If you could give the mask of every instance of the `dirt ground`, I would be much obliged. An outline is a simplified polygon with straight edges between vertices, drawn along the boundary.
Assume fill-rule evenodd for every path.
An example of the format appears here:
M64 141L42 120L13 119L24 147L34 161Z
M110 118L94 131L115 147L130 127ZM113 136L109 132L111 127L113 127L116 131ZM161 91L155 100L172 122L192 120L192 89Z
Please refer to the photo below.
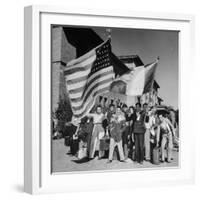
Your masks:
M153 164L149 162L145 161L142 165L135 162L134 162L130 159L126 162L120 162L114 159L112 163L107 163L107 158L99 160L98 160L96 156L94 159L89 161L84 159L80 161L76 156L71 156L73 155L68 154L69 150L69 147L64 146L64 139L60 139L58 140L53 140L52 143L52 171L53 173L60 172L66 172L87 171L91 171L96 170L94 171L103 170L107 170L132 169L136 169L140 168L142 169L147 168L151 168L153 169L163 167L163 168L174 167L178 167L178 152L174 150L173 153L173 159L171 163L161 163L158 165Z

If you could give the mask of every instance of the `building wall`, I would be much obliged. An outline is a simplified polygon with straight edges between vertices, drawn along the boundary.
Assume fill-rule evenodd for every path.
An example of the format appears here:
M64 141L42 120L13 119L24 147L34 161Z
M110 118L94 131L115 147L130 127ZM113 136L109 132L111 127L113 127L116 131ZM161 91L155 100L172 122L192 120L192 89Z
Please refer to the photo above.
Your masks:
M52 112L56 111L58 104L61 100L69 101L68 95L67 93L63 71L65 69L67 62L75 58L76 56L76 49L68 42L64 32L62 26L55 26L53 27L52 28L52 64L51 68L52 72L51 90L52 94ZM69 115L72 115L71 108L69 103L69 108L66 110L69 110Z
M59 98L59 94L60 92L58 88L59 88L60 82L60 76L61 58L61 50L62 32L62 28L60 27L56 27L52 28L52 61L51 72L52 70L51 77L51 81L52 103L52 111L55 111L56 107L57 109Z

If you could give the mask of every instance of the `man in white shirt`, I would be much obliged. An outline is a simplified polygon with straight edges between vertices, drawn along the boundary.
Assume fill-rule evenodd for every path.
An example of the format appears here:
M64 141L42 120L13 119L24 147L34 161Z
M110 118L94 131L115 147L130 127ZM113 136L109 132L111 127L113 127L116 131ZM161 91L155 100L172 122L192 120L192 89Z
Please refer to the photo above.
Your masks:
M149 110L148 106L146 109L145 118L145 127L146 129L144 138L145 150L145 159L146 161L150 161L150 140L151 128L152 130L155 124L155 116L154 118L155 110L153 108L150 110Z
M167 162L171 162L172 154L173 145L173 141L174 129L171 123L164 114L159 114L159 117L160 123L158 127L158 131L157 133L159 137L161 133L161 162L165 162L165 147L167 144Z
M89 157L90 159L94 158L95 152L96 150L99 151L99 157L100 159L99 142L100 138L104 133L105 132L103 127L102 125L102 121L103 121L105 117L102 111L102 108L99 104L96 109L96 113L90 113L86 116L91 117L93 117L94 128L93 129L91 140L89 153Z

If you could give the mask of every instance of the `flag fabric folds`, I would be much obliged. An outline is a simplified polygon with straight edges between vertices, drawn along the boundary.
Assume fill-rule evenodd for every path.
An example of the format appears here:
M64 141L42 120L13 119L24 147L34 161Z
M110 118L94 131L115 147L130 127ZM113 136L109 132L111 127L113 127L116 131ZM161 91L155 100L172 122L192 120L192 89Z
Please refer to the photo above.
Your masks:
M95 100L98 95L109 91L112 82L114 77L114 73L112 64L110 58L111 52L111 48L110 41L108 40L92 50L80 57L69 62L64 72L66 83L66 88L67 88L71 104L73 114L75 118L81 118L88 114L95 102Z
M157 66L158 61L155 62L151 64L146 65L145 68L145 81L143 93L147 93L151 91L152 89L155 78L155 74Z
M121 76L120 78L115 80L115 81L120 80L125 82L126 84L126 95L133 96L140 96L145 93L149 92L152 89L155 76L155 73L157 66L158 61L156 60L155 62L143 66L135 67L134 70Z
M111 60L115 74L115 77L120 76L126 73L130 72L129 68L119 59L117 57L114 53L111 53Z
M132 76L132 79L127 83L126 94L126 95L135 96L139 96L150 91L152 89L153 85L154 77L155 77L155 73L157 66L157 62L159 61L155 61L154 63L148 64L144 66L136 67Z

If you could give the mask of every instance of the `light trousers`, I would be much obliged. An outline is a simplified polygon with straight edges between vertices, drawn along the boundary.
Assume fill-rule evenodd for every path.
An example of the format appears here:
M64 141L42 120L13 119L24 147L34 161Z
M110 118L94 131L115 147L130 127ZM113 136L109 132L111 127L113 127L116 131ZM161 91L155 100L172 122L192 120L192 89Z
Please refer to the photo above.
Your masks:
M103 131L104 131L104 130L101 124L95 124L93 130L91 138L91 140L89 152L89 158L94 158L95 152L97 149L99 152L99 142L100 144L99 137L99 133Z
M109 154L109 160L112 160L113 158L113 154L115 147L116 146L117 146L119 153L120 159L121 161L124 160L124 154L122 144L122 140L118 142L117 142L112 138L110 138Z
M146 160L150 160L150 129L146 129L146 130L144 138L145 152L145 158Z
M162 135L161 148L161 157L162 161L165 161L165 147L167 144L167 161L170 162L172 157L173 141L172 134L170 131L168 134L164 134Z

